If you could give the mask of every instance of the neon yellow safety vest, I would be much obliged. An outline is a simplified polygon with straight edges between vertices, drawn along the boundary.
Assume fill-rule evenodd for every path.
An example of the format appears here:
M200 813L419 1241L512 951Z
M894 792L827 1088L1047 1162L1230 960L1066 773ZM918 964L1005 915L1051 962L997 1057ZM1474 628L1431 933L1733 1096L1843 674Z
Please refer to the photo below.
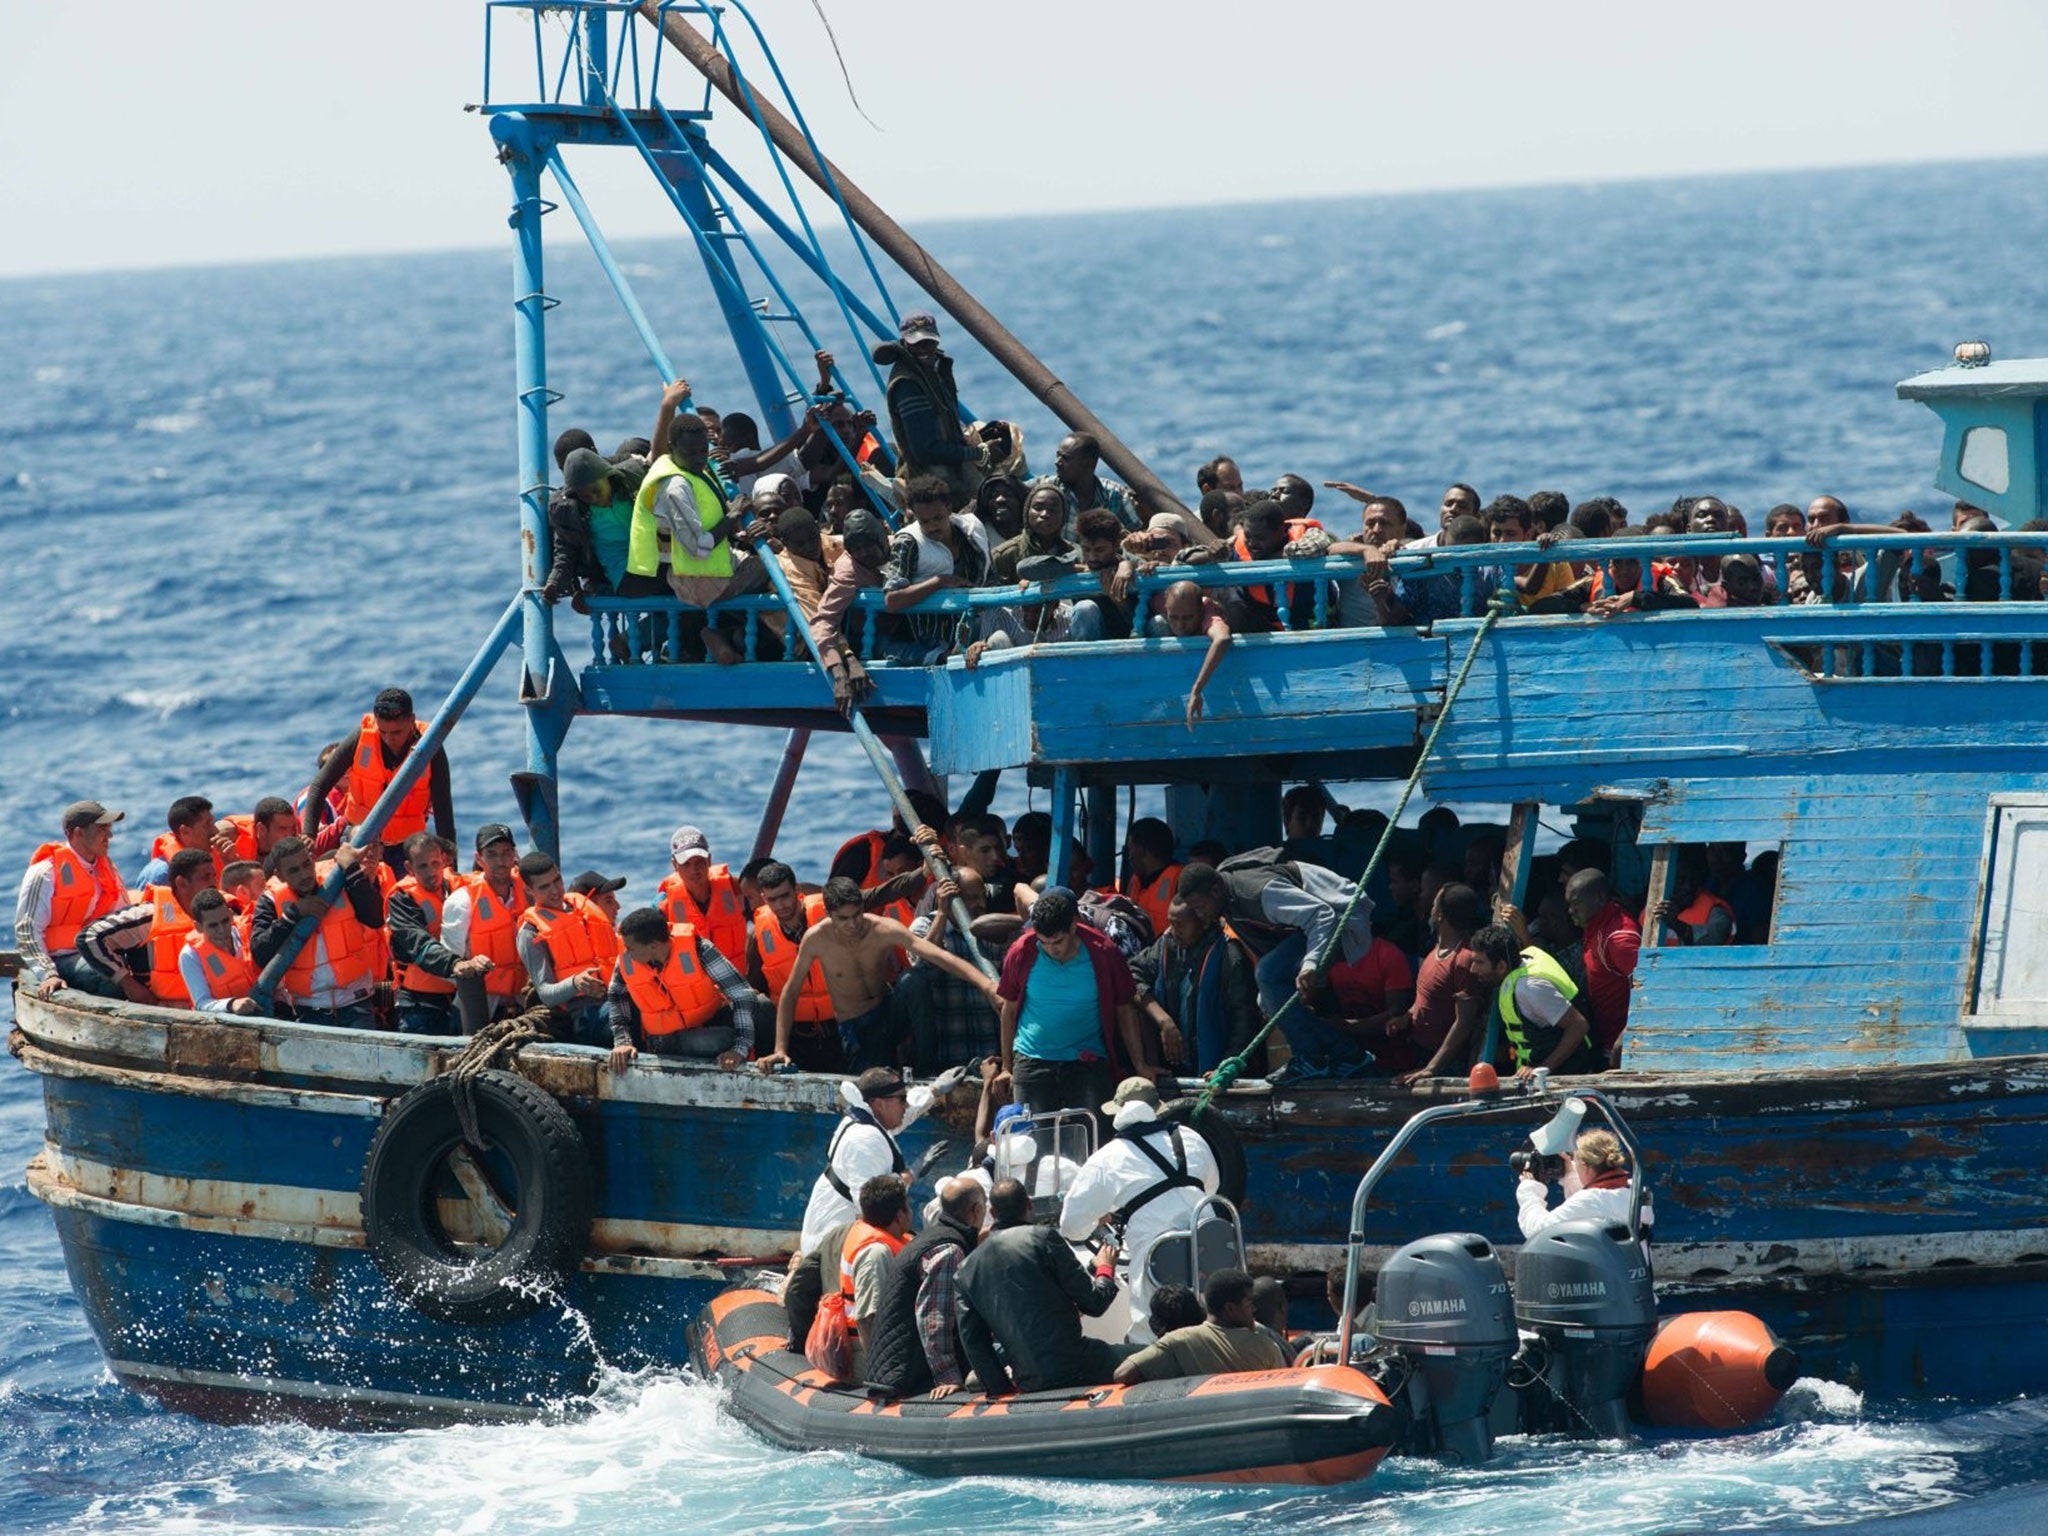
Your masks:
M1516 984L1527 975L1551 983L1569 1002L1576 999L1579 988L1555 958L1538 948L1530 947L1521 952L1523 965L1507 975L1499 985L1497 1003L1507 1037L1514 1050L1518 1068L1533 1065L1527 1044L1522 1020L1515 1006L1514 991Z
M721 539L706 558L694 558L662 539L653 507L664 483L677 476L688 478L702 528L711 529L727 515L725 497L706 476L686 470L665 453L651 465L635 498L629 531L626 572L649 576L658 574L665 553L675 574L686 576L729 576L734 572L730 543Z

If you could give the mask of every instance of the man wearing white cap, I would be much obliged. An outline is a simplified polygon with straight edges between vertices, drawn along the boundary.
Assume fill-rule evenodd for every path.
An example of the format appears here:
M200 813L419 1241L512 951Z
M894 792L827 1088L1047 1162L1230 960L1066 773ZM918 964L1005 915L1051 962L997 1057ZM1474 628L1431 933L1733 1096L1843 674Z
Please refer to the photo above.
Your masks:
M692 826L682 826L672 836L670 848L673 873L660 883L659 903L673 925L688 924L744 974L748 934L745 903L728 865L712 863L706 834Z
M65 809L61 822L63 840L38 846L19 888L14 935L25 981L40 997L50 996L62 985L110 998L123 995L112 979L86 962L78 952L77 935L93 921L129 904L122 880L108 854L113 828L126 814L92 801L77 801Z
M1190 1127L1159 1119L1160 1096L1149 1077L1128 1077L1100 1109L1112 1119L1114 1134L1085 1164L1066 1195L1059 1222L1060 1235L1075 1243L1088 1239L1106 1218L1121 1226L1133 1317L1146 1317L1153 1289L1145 1270L1153 1247L1164 1235L1190 1230L1203 1197L1216 1194L1220 1183L1214 1156L1204 1139Z

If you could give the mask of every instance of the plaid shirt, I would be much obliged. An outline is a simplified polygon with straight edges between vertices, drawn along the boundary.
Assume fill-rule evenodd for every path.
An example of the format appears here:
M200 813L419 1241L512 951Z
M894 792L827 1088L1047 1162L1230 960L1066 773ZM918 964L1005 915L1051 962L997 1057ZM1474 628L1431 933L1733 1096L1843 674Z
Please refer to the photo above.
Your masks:
M955 1243L943 1243L927 1251L922 1262L923 1277L914 1302L916 1323L935 1386L964 1386L966 1372L956 1326L959 1310L958 1274L965 1257L963 1248Z
M999 1046L997 1014L985 995L976 987L935 967L929 967L930 1017L939 1061L962 1066L978 1057L994 1054ZM939 947L974 965L976 957L949 922ZM935 918L929 913L915 918L910 927L914 935L927 938ZM1000 964L1001 954L990 954L984 946L983 957ZM926 961L917 961L918 967L926 967Z
M735 1034L734 1048L744 1060L750 1058L760 1025L773 1021L767 1002L706 938L697 938L697 956L705 974L730 1003ZM603 1005L603 1017L612 1034L614 1046L646 1045L639 1040L640 1013L629 992L619 966L615 966Z

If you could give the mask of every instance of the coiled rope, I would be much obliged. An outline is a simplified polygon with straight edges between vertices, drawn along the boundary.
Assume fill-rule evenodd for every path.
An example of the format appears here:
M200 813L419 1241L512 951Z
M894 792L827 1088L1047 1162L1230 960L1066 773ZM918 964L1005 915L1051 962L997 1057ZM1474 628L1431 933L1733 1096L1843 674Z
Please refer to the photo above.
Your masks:
M485 1026L472 1037L443 1073L450 1081L452 1096L466 1144L486 1148L477 1120L474 1099L474 1083L482 1073L502 1066L510 1070L517 1053L527 1044L554 1039L547 1027L552 1011L542 1006Z
M1451 683L1379 841L1339 921L1306 968L1324 971L1388 848L1454 704L1461 693L1481 647L1492 627L1503 615L1516 610L1515 598L1504 592L1495 594L1460 666ZM1239 1052L1221 1062L1209 1077L1199 1097L1196 1116L1208 1110L1216 1098L1242 1077L1251 1054L1303 999L1298 987Z

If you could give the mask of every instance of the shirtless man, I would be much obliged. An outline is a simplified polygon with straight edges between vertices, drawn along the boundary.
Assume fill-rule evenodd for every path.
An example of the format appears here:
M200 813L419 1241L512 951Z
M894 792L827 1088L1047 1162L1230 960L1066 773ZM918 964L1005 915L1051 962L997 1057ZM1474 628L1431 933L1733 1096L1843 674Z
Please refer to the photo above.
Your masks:
M866 913L864 893L852 879L838 876L828 881L822 893L827 920L806 930L792 965L790 982L777 1002L776 1049L758 1062L764 1071L790 1062L789 1049L801 979L814 961L821 969L853 1071L889 1063L892 1050L890 1011L893 956L903 950L976 987L995 1005L997 983L967 961L912 933L900 922Z

